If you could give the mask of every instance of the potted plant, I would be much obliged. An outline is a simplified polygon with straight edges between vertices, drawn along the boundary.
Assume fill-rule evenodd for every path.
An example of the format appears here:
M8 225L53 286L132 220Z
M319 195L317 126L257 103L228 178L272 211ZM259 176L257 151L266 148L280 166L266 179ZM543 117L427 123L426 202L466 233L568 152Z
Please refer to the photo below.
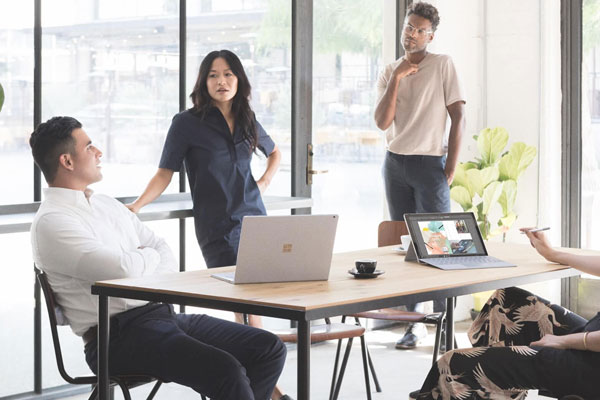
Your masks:
M513 143L508 151L504 151L509 137L507 130L501 127L483 129L480 134L474 136L480 156L473 161L458 164L450 191L451 199L457 202L465 211L474 212L484 240L501 233L505 235L518 217L513 209L517 194L517 180L534 159L537 153L536 148L521 142ZM500 204L502 215L493 227L490 219L490 212L495 204Z
M3 88L1 84L0 85L0 110L1 112L2 108L4 102L4 99L5 97Z

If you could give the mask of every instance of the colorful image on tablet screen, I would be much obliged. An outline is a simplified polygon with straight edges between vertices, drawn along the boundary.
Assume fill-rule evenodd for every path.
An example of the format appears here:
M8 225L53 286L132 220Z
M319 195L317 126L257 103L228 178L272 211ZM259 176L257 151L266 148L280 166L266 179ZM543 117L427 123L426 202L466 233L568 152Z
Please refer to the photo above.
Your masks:
M461 219L459 220L433 221L419 221L418 224L428 255L457 254L473 254L477 253L472 237L468 230L467 223Z

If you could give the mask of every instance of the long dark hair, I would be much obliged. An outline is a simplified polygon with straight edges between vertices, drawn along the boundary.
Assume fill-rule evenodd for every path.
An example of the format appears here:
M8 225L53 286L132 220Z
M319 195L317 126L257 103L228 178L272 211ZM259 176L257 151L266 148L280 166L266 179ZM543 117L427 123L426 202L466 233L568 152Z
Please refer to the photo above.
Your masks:
M240 127L243 139L247 142L252 152L255 151L258 141L254 113L251 108L249 102L251 95L251 86L239 58L232 52L228 50L219 50L208 53L201 63L197 79L190 97L194 105L193 109L203 118L212 105L212 99L208 92L207 85L207 80L213 61L218 58L223 58L229 66L232 72L237 78L237 91L233 99L232 110L236 125Z

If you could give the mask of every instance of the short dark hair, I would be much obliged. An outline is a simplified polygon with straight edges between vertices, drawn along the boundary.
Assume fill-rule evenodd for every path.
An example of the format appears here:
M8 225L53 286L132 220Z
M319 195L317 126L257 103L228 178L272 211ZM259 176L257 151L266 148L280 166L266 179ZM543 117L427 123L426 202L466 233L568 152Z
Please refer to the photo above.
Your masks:
M417 15L430 21L432 26L432 30L436 31L440 21L438 10L432 5L428 3L424 2L416 2L409 5L407 9L407 17L413 14Z
M74 129L82 128L82 124L74 118L66 116L58 116L50 119L37 127L30 136L29 143L32 149L32 154L35 162L42 171L47 182L50 184L54 181L58 168L60 155L68 153L73 155L75 151L75 141L72 135Z

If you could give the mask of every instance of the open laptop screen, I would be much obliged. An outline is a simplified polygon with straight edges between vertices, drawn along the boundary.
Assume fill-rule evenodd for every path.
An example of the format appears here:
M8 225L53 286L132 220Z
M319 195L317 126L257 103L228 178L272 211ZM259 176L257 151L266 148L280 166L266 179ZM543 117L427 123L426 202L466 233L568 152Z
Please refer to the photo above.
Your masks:
M440 257L488 255L473 213L426 213L424 214L405 214L404 217L419 259Z

